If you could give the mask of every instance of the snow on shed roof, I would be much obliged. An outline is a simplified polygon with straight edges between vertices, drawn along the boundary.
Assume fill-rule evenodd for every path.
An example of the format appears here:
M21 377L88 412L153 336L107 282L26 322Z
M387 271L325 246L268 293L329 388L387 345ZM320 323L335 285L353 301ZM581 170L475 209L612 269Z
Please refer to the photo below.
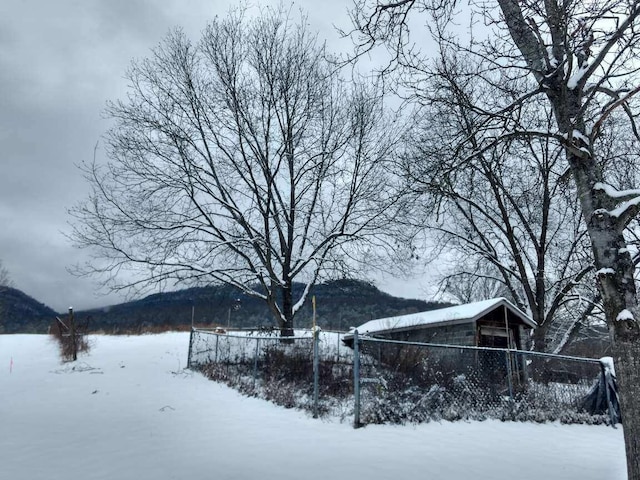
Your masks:
M538 326L533 320L504 298L495 298L487 300L451 307L405 315L372 320L361 325L357 329L359 334L366 334L393 331L424 325L434 326L438 324L471 322L476 320L497 307L504 306L525 324L533 328Z

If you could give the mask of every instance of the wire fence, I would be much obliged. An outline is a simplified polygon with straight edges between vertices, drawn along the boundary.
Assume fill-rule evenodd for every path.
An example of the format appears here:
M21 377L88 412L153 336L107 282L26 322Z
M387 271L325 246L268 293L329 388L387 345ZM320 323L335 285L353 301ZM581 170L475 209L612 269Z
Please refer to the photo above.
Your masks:
M490 418L521 421L559 421L567 423L605 423L614 425L620 420L615 399L608 396L606 369L598 359L563 356L516 350L394 341L350 334L351 348L344 344L344 333L299 331L294 338L282 339L276 331L259 330L226 332L207 330L192 330L189 349L189 367L200 370L211 379L224 382L246 394L263 397L285 406L312 410L315 416L331 413L353 418L354 426L376 423L400 423L468 419L481 420Z
M619 419L613 402L599 403L597 408L588 401L593 390L600 382L605 372L600 360L506 349L482 347L467 347L386 340L356 335L354 340L357 375L360 379L355 424L390 422L419 422L431 420L485 419L490 418L521 421L559 421L567 423L616 423Z
M263 397L283 406L301 408L313 411L314 417L336 411L343 417L349 414L349 399L353 399L353 351L343 344L341 334L337 332L303 330L297 332L295 337L280 338L278 330L261 329L229 331L193 329L191 334L188 361L189 368L197 369L213 380L224 382L245 394Z
M279 336L279 330L265 328L227 331L219 329L193 329L191 335L188 360L189 366L197 368L210 363L218 363L232 365L245 363L249 360L264 360L265 352L278 346L285 352L302 349L312 353L314 339L312 330L297 330L295 336L284 339ZM321 353L323 358L351 362L353 355L352 350L343 344L341 332L320 331L318 339L322 346Z

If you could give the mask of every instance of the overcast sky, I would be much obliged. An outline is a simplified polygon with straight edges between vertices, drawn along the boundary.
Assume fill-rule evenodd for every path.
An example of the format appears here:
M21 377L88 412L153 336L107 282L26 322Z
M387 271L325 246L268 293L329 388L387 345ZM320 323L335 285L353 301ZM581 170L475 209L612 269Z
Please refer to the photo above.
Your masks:
M100 291L91 279L73 277L66 268L85 259L86 252L75 250L64 234L69 232L67 209L87 196L88 189L77 167L82 161L89 161L108 124L101 116L106 101L124 97L126 93L125 71L132 59L146 57L172 27L180 25L193 40L197 39L207 21L217 15L225 15L233 1L204 0L1 0L0 5L0 152L2 169L0 175L0 259L9 272L15 287L58 311L65 311L70 305L78 309L123 302L122 297ZM339 38L332 25L348 25L347 10L351 0L304 0L295 3L308 11L311 28L320 31L320 37L326 39L332 50L349 48L348 41ZM398 295L420 297L426 287L419 282L405 283L387 279L379 283L379 287ZM253 4L269 3L265 0Z

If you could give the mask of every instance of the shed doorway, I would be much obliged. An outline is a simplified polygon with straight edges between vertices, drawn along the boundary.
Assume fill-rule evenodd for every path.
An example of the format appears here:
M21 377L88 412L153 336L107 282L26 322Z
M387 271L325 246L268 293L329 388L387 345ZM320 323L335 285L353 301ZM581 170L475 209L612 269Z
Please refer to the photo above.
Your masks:
M518 356L513 354L504 353L497 351L483 351L478 353L480 354L483 368L487 368L495 374L497 379L505 379L510 378L510 384L520 385L526 381L525 363L518 361ZM483 347L515 350L519 349L519 338L512 327L507 328L506 325L499 326L494 324L488 325L478 323L478 346Z

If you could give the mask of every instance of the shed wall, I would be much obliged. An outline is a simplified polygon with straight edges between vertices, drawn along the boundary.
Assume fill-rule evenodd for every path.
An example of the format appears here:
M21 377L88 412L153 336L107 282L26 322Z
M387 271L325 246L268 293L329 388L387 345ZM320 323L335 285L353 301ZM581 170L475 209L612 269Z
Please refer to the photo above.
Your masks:
M386 333L379 336L394 340L409 341L444 344L467 346L476 346L476 330L474 322L454 325L445 325L428 328L423 328L397 332Z

